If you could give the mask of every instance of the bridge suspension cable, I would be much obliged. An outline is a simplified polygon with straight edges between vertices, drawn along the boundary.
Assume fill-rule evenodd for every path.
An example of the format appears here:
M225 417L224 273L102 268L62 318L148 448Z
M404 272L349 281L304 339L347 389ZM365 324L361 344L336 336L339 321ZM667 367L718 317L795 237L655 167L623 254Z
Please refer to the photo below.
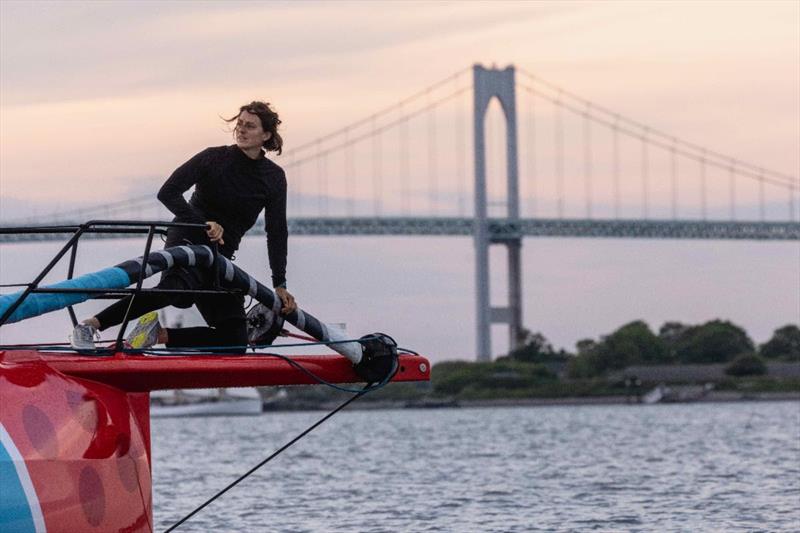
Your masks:
M797 187L800 182L800 178L752 164L712 150L692 142L678 138L672 135L615 112L603 106L597 104L533 74L521 68L516 70L535 83L557 92L562 100L566 97L575 101L590 110L594 110L604 114L609 117L628 124L640 130L647 130L651 135L661 137L663 143L673 143L697 151L705 151L707 156L725 162L723 166L733 165L740 167L747 168L752 171L751 176L757 177L759 173L783 181L785 185ZM527 89L533 89L530 85ZM543 98L547 96L540 94ZM776 180L775 184L780 184Z
M592 145L592 140L591 121L587 111L583 116L583 122L582 120L583 130L584 160L584 189L586 205L586 210L585 214L587 219L592 219L592 213L593 196L592 181L593 156Z
M800 190L800 182L796 178L713 151L614 112L517 67L523 79L517 79L517 92L527 96L527 133L524 154L528 179L521 182L528 192L529 216L541 217L545 189L552 187L557 219L567 216L568 185L583 189L584 205L577 210L590 220L603 211L602 195L609 197L609 214L621 218L624 198L641 198L635 217L658 217L659 199L675 221L682 214L681 198L691 195L692 207L705 221L711 212L720 213L720 198L729 200L731 221L742 215L736 201L752 197L752 205L744 206L763 222L767 217L767 185L788 191L789 220L795 220L795 197ZM284 152L284 168L292 171L292 185L289 189L292 216L353 216L371 213L378 218L390 211L441 216L450 203L451 213L469 217L471 184L467 153L470 130L465 124L471 109L472 79L465 68L370 115ZM99 206L58 212L57 218L84 218L160 206L152 193ZM486 122L491 151L489 159L499 163L507 157L501 148L499 115ZM639 152L632 165L639 164L639 178L621 179L631 173L627 156L630 138ZM542 111L539 102L553 104L552 125L546 129L535 120ZM575 116L583 138L569 143ZM679 172L692 176L690 188L681 184ZM597 185L601 179L608 179L609 190ZM552 169L553 183L542 179ZM662 150L667 155L662 164L659 159ZM717 179L722 170L722 191ZM453 145L446 136L454 132ZM684 165L679 158L686 158L691 164Z
M619 218L621 212L620 157L620 134L641 142L641 166L640 173L642 197L642 214L646 220L650 214L650 194L649 147L653 146L664 150L670 157L670 173L672 189L672 215L674 219L678 215L677 156L698 162L700 216L704 221L708 216L708 187L707 166L728 172L728 182L734 182L737 176L747 178L758 185L758 219L766 220L766 185L784 189L788 195L789 220L795 220L795 196L800 189L800 185L792 178L760 166L750 164L729 156L724 156L700 146L682 140L603 108L587 100L581 99L554 85L555 94L518 82L518 87L528 94L554 105L554 156L557 217L562 218L564 213L563 120L560 110L565 109L586 121L591 121L606 127L611 131L611 173L614 216ZM588 203L593 190L589 184L585 189ZM729 185L731 198L735 198L735 184ZM589 150L586 129L584 135L585 150ZM736 208L733 204L730 211L735 214Z
M372 130L354 137L350 137L344 141L317 152L311 155L291 161L284 166L284 168L292 168L321 156L330 154L338 151L348 146L365 140L376 134L382 133L424 113L449 101L463 93L471 89L471 87L464 87L434 101L430 104L416 110L403 115Z
M107 218L113 214L123 212L130 212L131 209L146 207L154 207L154 202L155 194L151 193L144 195L140 195L135 197L99 205L75 208L53 213L52 218L47 219L48 223L63 221L85 220L98 217L98 216ZM14 225L25 225L42 222L40 216L11 219L8 222ZM160 207L159 203L156 207Z
M590 115L594 121L618 132L639 140L647 140L649 144L669 151L673 149L677 155L726 170L730 168L732 158L728 156L719 156L728 159L724 162L709 158L712 152L701 147L697 149L702 153L698 154L676 147L682 143L679 139L661 141L653 138L647 139L643 133L618 125L624 120L622 116L614 115L614 119L605 119L594 115ZM791 181L792 178L775 177L774 173L767 169L743 163L739 160L735 160L737 166L742 167L746 166L758 170L747 170L743 168L737 172L737 175L748 177L754 180L793 190L798 188L798 184ZM525 91L551 102L557 106L567 109L579 115L584 112L578 107L526 85L519 85ZM651 134L657 130L649 129ZM772 177L766 176L772 173Z
M466 138L465 117L467 114L468 105L464 102L465 98L463 96L455 100L455 162L456 184L458 200L458 214L461 218L466 215L467 193L467 174L465 169L466 151ZM453 92L458 92L460 89L456 86ZM457 85L457 78L452 82ZM459 94L464 95L466 91L464 91Z
M349 130L354 130L369 124L383 116L390 114L419 99L455 80L457 80L462 76L470 71L470 67L465 67L445 78L417 92L412 95L382 109L362 119L358 120L343 127L311 140L286 151L286 155L290 155L305 151L326 140L340 135Z

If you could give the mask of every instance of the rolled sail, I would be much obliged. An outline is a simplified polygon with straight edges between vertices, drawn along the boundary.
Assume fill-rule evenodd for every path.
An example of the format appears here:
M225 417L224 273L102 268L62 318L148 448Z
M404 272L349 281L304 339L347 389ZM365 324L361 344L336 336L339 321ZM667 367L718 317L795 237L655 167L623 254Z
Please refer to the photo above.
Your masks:
M6 323L13 323L67 307L85 301L93 296L88 293L31 293L11 315ZM97 272L86 274L76 278L46 286L46 288L69 289L116 289L125 288L131 284L129 276L122 268L112 267ZM0 317L22 296L23 291L11 294L0 296Z
M141 256L106 269L48 286L49 288L92 289L117 289L124 288L138 281L144 260ZM150 253L144 268L144 278L176 266L210 268L214 263L214 255L210 247L203 245L189 245L168 248ZM322 343L339 342L329 346L355 363L361 361L362 347L358 342L340 343L346 338L338 328L331 328L312 315L299 308L283 318ZM218 255L217 261L220 283L223 287L240 289L278 314L282 306L281 300L273 291L239 268L224 256ZM93 293L30 293L11 316L7 323L15 322L67 307L93 298ZM0 296L0 316L6 312L24 293L17 293Z

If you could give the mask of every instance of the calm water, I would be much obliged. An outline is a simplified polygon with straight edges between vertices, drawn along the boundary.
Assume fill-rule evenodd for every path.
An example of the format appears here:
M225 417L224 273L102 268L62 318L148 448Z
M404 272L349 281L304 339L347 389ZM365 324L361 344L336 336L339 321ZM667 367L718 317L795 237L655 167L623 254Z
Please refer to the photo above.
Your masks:
M582 406L474 409L359 411L342 412L182 526L179 531L661 531L753 531L800 530L800 404L794 402L640 406ZM249 418L154 419L153 423L155 528L163 530L322 416L323 412L271 414Z

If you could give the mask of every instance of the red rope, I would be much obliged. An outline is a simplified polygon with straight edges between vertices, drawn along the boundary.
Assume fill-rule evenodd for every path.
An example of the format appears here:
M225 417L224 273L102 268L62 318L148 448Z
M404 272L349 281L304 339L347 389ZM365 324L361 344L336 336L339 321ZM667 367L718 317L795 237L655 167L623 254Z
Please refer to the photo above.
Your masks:
M307 340L313 342L319 342L315 338L308 336L301 335L288 332L288 331L284 329L280 331L280 336L282 336L291 337L303 340Z

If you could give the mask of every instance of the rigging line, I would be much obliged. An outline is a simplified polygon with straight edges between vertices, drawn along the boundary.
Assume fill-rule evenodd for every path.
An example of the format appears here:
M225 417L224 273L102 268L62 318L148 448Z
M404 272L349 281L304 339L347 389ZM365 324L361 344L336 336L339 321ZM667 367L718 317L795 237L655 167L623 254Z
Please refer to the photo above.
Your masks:
M375 384L369 383L365 385L362 389L355 389L338 385L330 382L319 376L299 363L287 356L276 354L265 354L263 355L278 357L304 373L319 383L333 389L343 392L349 393L370 392L382 388L393 379L400 367L399 361L396 362L392 371L379 382ZM420 355L414 352L413 355Z
M761 178L759 180L759 205L760 219L763 223L765 219L765 198L764 187L763 172L763 168L762 170Z
M727 169L728 163L720 163L684 150L679 149L651 138L649 141L650 144L666 150L670 150L674 149L676 153L694 161L707 163L718 168ZM611 122L595 116L591 116L594 121L611 128L615 128L619 131L633 138L641 140L643 137L640 133L621 127L616 122ZM559 101L551 97L526 86L520 86L531 94L536 94L549 101L565 108L579 115L582 111L562 101ZM792 183L782 183L769 178L763 177L764 181L773 185L782 187L794 190L799 187ZM761 174L752 172L745 170L740 170L737 174L758 180L762 178Z
M434 215L438 214L438 187L436 169L436 118L435 109L432 109L428 115L428 142L427 144L429 188L430 188L429 207ZM427 101L430 102L430 94L428 94Z
M241 349L242 354L228 354L224 356L233 358L246 355L247 350L265 349L269 348L274 350L288 348L315 346L321 346L359 342L376 338L375 336L370 335L363 338L295 343L237 346L216 346L161 348L150 347L145 349L124 348L117 350L114 346L91 349L81 349L73 348L70 343L45 343L0 345L0 350L10 350L22 347L37 347L41 350L60 350L80 355L85 352L94 354L99 352L110 353L120 353L136 355L141 354L163 356L183 356L206 355L210 352L222 350ZM260 355L278 357L284 357L278 354L254 352L255 355ZM100 339L97 343L112 343L113 339Z
M648 153L647 146L648 148L647 136L648 130L645 130L642 141L641 150L642 150L641 157L642 190L643 200L643 216L646 221L649 217L649 168Z
M707 202L706 195L707 191L706 176L706 160L701 157L700 162L701 178L700 182L701 190L701 212L702 220L706 221L707 217Z
M247 349L253 349L254 354L263 357L272 357L280 359L304 373L318 383L342 392L352 393L373 391L383 387L393 379L400 367L399 360L395 365L394 369L382 380L376 384L369 384L361 389L355 389L344 387L328 381L313 372L290 357L275 353L255 352L256 349L273 348L281 348L316 345L325 343L312 342L295 344L225 347L205 348L196 352L205 356L207 351L224 350L235 348L241 348L243 354L231 354L226 357L233 358L246 356ZM49 346L37 345L22 345L0 346L0 348L9 350L28 349L32 346L36 346L41 351L75 351L79 355L91 354L91 356L105 355L112 357L118 352L114 349L106 348L77 350L68 346L64 347L60 345L68 343L57 343ZM140 355L183 355L189 357L194 348L170 349L151 349L142 350L132 349L123 349L119 352ZM326 344L339 344L347 342L360 342L376 338L373 334L354 341L334 341ZM404 348L398 348L398 354L408 354L419 355L416 351ZM300 338L306 337L291 335Z
M466 190L467 186L466 182L465 161L466 157L465 124L465 116L467 112L467 108L464 97L458 99L454 99L455 133L455 152L456 174L458 194L457 208L459 217L465 216L467 191Z
M327 154L321 154L318 159L317 160L317 166L322 186L322 192L325 199L324 202L322 215L325 216L329 215L330 211L330 200L328 182L328 167Z
M621 120L641 129L649 129L651 133L673 141L698 151L705 150L708 155L724 160L731 159L731 157L721 153L707 149L692 142L677 138L660 130L649 127L637 121L618 114L609 109L594 103L576 94L566 90L554 84L536 76L518 67L518 71L532 80L550 89L558 91L564 95L581 103L586 104L601 112L613 117L618 115ZM784 173L767 169L763 169L765 173L792 181L798 180L795 177ZM755 171L763 170L757 165L733 158L739 166L749 167Z
M326 206L327 200L327 195L325 191L324 179L322 169L322 158L318 159L315 167L316 171L317 190L318 200L318 213L320 216L327 212ZM319 146L317 146L317 152L319 152Z
M373 184L373 205L374 215L377 217L382 214L382 175L381 177L382 162L381 158L382 152L381 138L379 134L375 133L376 129L376 123L373 118L372 125L372 162Z
M291 184L287 179L287 212L293 213L297 212L296 206L297 202L294 179L294 175ZM299 168L298 171L299 174Z
M592 219L592 169L591 122L588 115L588 106L587 111L584 115L583 127L584 129L584 179L586 202L586 215L587 219Z
M536 217L538 209L536 165L537 161L536 156L536 126L535 115L536 107L534 94L530 94L528 102L528 138L529 148L526 152L528 171L528 178L530 190L530 201L531 217Z
M735 160L731 159L731 164L729 168L729 176L730 198L731 205L730 208L730 212L731 220L734 221L736 220L736 193L735 170L736 165Z
M563 218L564 214L564 138L562 109L560 100L558 99L554 102L555 122L555 165L557 193L557 218Z
M106 205L99 205L83 207L60 212L53 213L53 219L57 220L72 215L81 215L80 219L86 219L86 214L95 213L107 213L117 210L122 210L146 203L150 203L154 200L155 195L151 193L150 194L131 198L133 199L122 200ZM10 219L8 223L17 223L41 219L38 217L30 217Z
M388 114L397 108L405 105L427 94L427 92L435 90L460 76L472 68L466 67L440 81L392 105L382 109L368 116L339 129L302 144L292 149L291 153L305 150L317 143L329 139L342 133L349 129L352 130L364 125L381 116ZM287 156L291 152L287 152Z
M97 210L109 208L125 207L130 204L147 201L151 201L154 197L153 192L124 200L119 200L115 202L111 202L102 206L89 206L81 208L77 208L60 212L59 214L83 213L92 210Z
M293 213L297 211L296 207L297 203L296 193L293 181L290 187L289 181L287 179L287 212L291 212ZM298 169L299 174L300 169ZM263 223L266 224L266 221Z
M357 399L364 395L367 391L366 386L365 389L355 394L332 411L305 430L272 454L225 487L170 527L164 531L168 533L177 528L221 496L287 449L316 428Z
M348 143L344 150L344 168L346 213L348 217L354 216L354 186L357 186L357 180L355 176L355 169L353 157L353 144ZM349 138L350 130L348 129L344 133L346 143Z
M433 102L429 105L417 110L364 134L351 138L345 143L341 143L324 150L320 150L321 144L325 139L321 137L307 144L313 144L317 146L317 151L312 155L293 160L284 166L285 169L293 168L303 164L310 160L321 158L331 153L348 145L353 144L370 137L372 135L379 134L400 124L405 120L409 120L456 97L473 88L469 85L457 90L440 99ZM130 200L123 200L107 206L102 206L84 208L66 212L67 214L92 212L96 210L118 205L123 208L129 205L128 202L132 204L136 202L152 201L154 195L150 194L149 195L137 197ZM9 222L17 220L30 220L28 219L14 219ZM325 216L328 210L326 206ZM344 128L338 131L344 131Z
M305 211L305 205L304 193L303 165L299 165L294 169L293 186L295 201L294 205L296 215L302 216Z
M308 341L312 342L316 342L316 339L312 337L308 336L291 333L285 330L283 330L280 334L280 336L290 337Z
M132 354L145 353L157 355L204 354L211 351L222 350L241 349L244 353L248 350L265 349L269 348L273 350L294 347L322 346L338 344L355 343L376 338L375 336L370 335L363 338L355 338L339 340L320 341L299 343L235 346L207 346L187 347L165 348L153 348L143 349L124 348L119 352ZM264 355L278 356L278 355L269 353Z
M141 205L152 205L161 206L156 202L152 202L155 198L155 194L149 194L145 196L140 196L127 200L120 200L107 206L103 205L90 206L57 213L53 213L53 220L64 220L71 215L79 215L80 220L84 220L93 213L101 213L107 218L110 213L129 210L139 205L139 213L141 213ZM33 216L34 217L18 218L9 220L9 224L24 224L31 221L39 221L41 217Z
M670 161L671 191L671 207L673 221L677 219L678 210L677 203L678 196L677 169L677 157L674 143L670 150L671 157Z
M403 215L408 215L409 201L409 183L410 179L409 172L409 120L406 116L400 123L398 128L399 142L399 162L401 205L401 211ZM402 107L399 110L402 116Z
M614 203L614 212L615 218L620 218L620 165L619 142L619 128L618 119L615 118L615 120L613 124L609 126L612 130L612 164Z
M472 88L468 86L460 89L440 99L435 101L431 104L401 117L383 125L375 130L375 133L379 134L419 115L434 107L436 107L465 92ZM310 159L313 159L319 156L328 154L344 147L346 143L340 143L317 153L289 163L283 168L289 168ZM370 132L351 138L348 142L352 144L359 142L373 135L372 130Z
M763 179L765 183L794 190L800 188L797 184L782 182L763 176L758 172L753 172L743 169L738 171L738 175L757 180ZM709 165L722 169L727 169L729 165L727 161L723 163L708 159L691 152L675 148L676 153L689 159L699 162L704 162ZM620 126L613 121L606 120L596 116L591 116L594 121L605 126L616 129L632 138L641 140L643 138L642 134ZM528 86L520 85L526 91L537 95L555 104L565 108L577 114L582 114L581 110L563 101L559 101ZM649 144L669 151L673 147L668 143L649 138ZM743 163L737 160L737 165L741 166Z

